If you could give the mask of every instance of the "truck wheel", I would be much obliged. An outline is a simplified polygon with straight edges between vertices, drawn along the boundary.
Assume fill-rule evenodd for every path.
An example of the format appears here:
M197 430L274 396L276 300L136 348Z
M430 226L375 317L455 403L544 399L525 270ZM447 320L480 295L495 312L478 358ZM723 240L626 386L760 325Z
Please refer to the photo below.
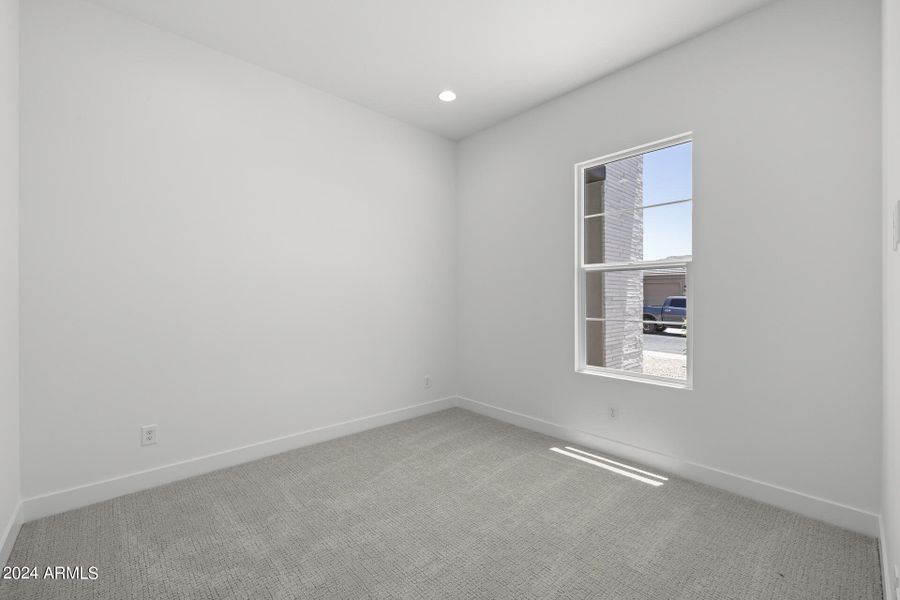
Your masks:
M643 333L646 334L654 333L659 331L657 325L653 323L648 323L644 322L643 325ZM644 315L644 320L646 321L650 320L654 320L650 315Z

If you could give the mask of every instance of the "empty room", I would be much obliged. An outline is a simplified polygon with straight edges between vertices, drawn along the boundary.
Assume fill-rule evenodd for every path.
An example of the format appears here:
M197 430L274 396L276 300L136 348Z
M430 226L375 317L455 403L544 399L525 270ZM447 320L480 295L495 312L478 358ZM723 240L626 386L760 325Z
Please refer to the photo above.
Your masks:
M246 600L271 599L900 600L900 0L381 0L0 0L0 600Z

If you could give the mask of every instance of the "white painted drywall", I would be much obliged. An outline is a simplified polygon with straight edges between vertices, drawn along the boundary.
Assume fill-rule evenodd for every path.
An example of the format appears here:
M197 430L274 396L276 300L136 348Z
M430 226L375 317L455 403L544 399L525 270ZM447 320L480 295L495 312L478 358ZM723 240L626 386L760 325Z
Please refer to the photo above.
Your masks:
M879 510L881 385L881 261L878 235L880 219L880 29L878 0L782 0L463 141L460 147L459 265L460 393L471 399L878 514ZM685 132L694 131L694 278L690 294L695 307L694 390L686 391L574 373L574 163ZM606 418L608 405L621 409L617 422Z
M448 141L97 6L76 0L31 0L22 7L22 394L23 494L30 497L451 395L455 392L455 146ZM140 448L139 427L159 424L159 445Z
M900 324L900 249L893 251L893 211L900 199L900 0L883 0L882 56L883 90L883 172L884 206L883 210L884 234L883 252L884 284L884 327L883 331L884 371L883 440L884 444L882 486L882 512L884 535L882 551L887 558L888 570L884 596L889 600L894 599L896 587L900 584L894 575L892 566L900 561L900 437Z
M6 563L3 548L6 534L13 526L12 521L18 506L20 493L19 447L19 286L18 282L19 124L19 0L0 0L0 564Z

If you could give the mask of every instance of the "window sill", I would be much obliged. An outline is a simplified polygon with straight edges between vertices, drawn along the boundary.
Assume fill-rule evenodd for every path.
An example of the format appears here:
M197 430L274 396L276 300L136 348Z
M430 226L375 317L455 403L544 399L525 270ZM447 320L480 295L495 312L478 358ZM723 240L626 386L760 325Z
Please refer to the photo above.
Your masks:
M690 380L682 381L642 374L636 374L617 370L598 367L584 366L576 370L576 373L615 379L642 383L677 389L692 390L692 383Z

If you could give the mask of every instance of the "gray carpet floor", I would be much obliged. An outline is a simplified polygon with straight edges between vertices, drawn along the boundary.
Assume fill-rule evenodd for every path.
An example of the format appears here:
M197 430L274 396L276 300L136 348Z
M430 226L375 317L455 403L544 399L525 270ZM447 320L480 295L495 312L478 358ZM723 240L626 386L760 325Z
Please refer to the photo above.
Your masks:
M633 600L832 599L881 599L881 587L876 540L690 481L673 478L656 487L549 450L569 444L460 409L452 409L263 459L25 524L14 547L9 565L79 565L98 567L97 581L42 580L0 583L0 599L34 600L379 598L521 599L536 598Z

